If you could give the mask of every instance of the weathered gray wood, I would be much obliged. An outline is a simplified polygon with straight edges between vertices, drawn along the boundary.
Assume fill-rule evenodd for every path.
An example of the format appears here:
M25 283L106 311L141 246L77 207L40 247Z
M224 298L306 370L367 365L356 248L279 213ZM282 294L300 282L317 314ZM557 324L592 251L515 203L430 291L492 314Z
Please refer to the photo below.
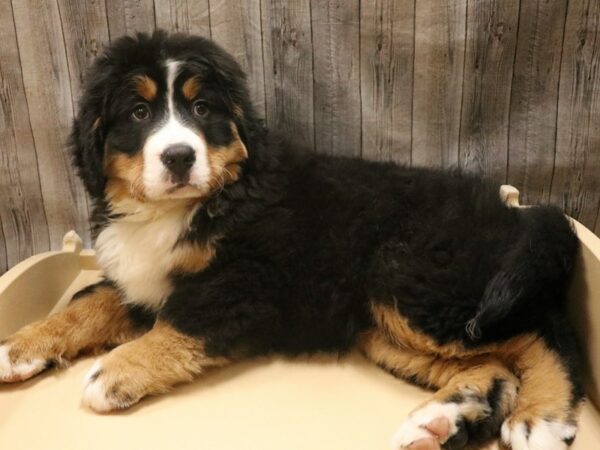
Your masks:
M0 0L0 34L3 39L0 49L0 273L25 258L35 253L47 250L50 246L47 223L44 211L36 154L29 118L29 112L24 90L21 67L11 4L10 0Z
M509 128L509 153L508 182L516 186L522 193L522 202L526 204L547 203L550 197L550 187L554 164L554 155L556 144L557 106L562 46L568 0L529 0L521 2L521 16L514 71Z
M0 179L0 273L30 254L61 247L63 233L73 227L88 241L86 199L79 181L75 178L64 145L85 69L107 41L129 32L153 30L155 26L211 36L238 59L248 73L250 89L259 113L267 115L268 124L295 141L324 152L440 167L459 163L465 168L490 175L501 183L506 177L521 190L524 203L554 202L600 235L600 2L596 0L401 0L197 0L46 0L0 0ZM520 11L516 44L515 27L518 3Z
M12 4L23 75L23 80L30 119L37 155L44 207L49 230L50 248L61 248L62 237L67 230L74 229L83 237L89 238L86 197L82 185L70 168L70 158L64 147L73 115L69 74L58 7L56 2L37 2L33 0L14 0Z
M591 227L594 225L600 204L600 32L600 3L596 0L571 0L569 4L566 25L563 51L558 110L558 128L555 164L555 172L551 188L551 200L559 205L570 215Z
M2 218L0 215L0 275L7 271L9 267L8 263L6 243L5 237L2 226Z
M353 156L361 156L361 129L357 124L361 123L360 68L360 0L311 0L312 35L313 39L314 92L315 147L317 152Z
M108 26L105 0L74 2L70 0L58 0L67 58L73 103L75 107L80 96L82 83L87 70L96 56L101 52L109 40Z
M210 25L209 4L209 0L154 0L156 20L156 27L172 31L192 33L210 38Z
M360 83L362 119L362 154L363 158L411 164L412 133L413 64L414 56L414 0L363 0L360 4L360 54L361 78Z
M87 70L93 60L102 50L109 40L108 26L106 14L106 6L104 0L99 0L92 2L72 2L68 0L58 0L59 10L68 65L73 109L76 112L78 99L80 98L82 84ZM90 237L87 233L82 238L85 246L91 245ZM88 212L90 210L89 199L87 199Z
M500 183L506 183L508 156L508 128L512 79L519 15L519 0L492 0L484 2L477 1L468 3L467 22L467 38L463 84L463 100L461 122L459 165L467 170L484 175Z
M149 32L153 31L155 27L154 6L153 0L106 0L106 5L110 39L113 40L125 34L133 34L137 32Z
M449 0L443 3L436 0L420 0L416 2L415 21L415 52L414 75L413 120L413 143L412 164L439 167L446 167L458 164L460 118L465 45L466 0Z
M265 113L265 85L263 61L261 10L260 0L211 0L210 5L211 31L213 39L221 46L234 55L248 75L248 84L253 102L257 111L263 117Z
M278 0L261 0L265 80L266 118L269 126L276 128L301 145L314 149L313 79L313 67L310 10L309 0L299 0L292 2L282 2Z

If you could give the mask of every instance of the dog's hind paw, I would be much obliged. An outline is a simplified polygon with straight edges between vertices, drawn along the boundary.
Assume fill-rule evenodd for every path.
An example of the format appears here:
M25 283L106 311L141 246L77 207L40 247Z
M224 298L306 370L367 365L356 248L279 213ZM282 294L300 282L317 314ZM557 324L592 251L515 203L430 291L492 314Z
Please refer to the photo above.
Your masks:
M501 433L502 441L513 450L566 450L574 441L577 430L575 425L546 420L528 421L515 421L508 418L502 425Z

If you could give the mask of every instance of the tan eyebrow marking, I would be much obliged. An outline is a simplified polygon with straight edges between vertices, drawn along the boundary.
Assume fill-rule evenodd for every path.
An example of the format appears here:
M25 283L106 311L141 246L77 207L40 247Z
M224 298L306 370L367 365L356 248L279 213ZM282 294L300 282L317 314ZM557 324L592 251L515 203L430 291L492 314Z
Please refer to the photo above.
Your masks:
M135 88L138 94L142 97L148 101L152 101L156 98L157 90L157 86L156 82L146 75L138 75L134 77Z
M194 75L186 80L182 86L182 90L183 94L186 99L190 100L194 99L199 92L201 88L201 83L200 76Z

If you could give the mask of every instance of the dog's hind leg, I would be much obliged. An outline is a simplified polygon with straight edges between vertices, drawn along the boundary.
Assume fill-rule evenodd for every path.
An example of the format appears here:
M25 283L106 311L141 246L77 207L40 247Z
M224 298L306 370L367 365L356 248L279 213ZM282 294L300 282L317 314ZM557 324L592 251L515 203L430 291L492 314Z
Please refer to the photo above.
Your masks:
M532 335L513 339L510 345L505 345L501 350L521 380L521 386L515 409L502 426L502 440L514 450L531 450L535 449L564 450L570 446L576 435L579 409L583 396L583 392L579 378L579 350L568 329L561 329L560 346L556 346L551 340Z
M0 382L13 382L26 380L50 366L64 363L82 353L89 352L97 352L131 340L145 332L151 325L152 318L141 312L121 304L121 296L117 289L109 283L101 282L79 292L66 309L23 328L0 343Z
M438 354L427 354L393 341L388 334L378 328L362 337L359 347L367 357L396 376L424 386L438 390L431 399L413 411L401 425L394 437L392 443L394 450L418 450L461 449L466 446L486 441L499 435L501 425L514 406L519 381L502 363L490 356L478 356L445 358Z

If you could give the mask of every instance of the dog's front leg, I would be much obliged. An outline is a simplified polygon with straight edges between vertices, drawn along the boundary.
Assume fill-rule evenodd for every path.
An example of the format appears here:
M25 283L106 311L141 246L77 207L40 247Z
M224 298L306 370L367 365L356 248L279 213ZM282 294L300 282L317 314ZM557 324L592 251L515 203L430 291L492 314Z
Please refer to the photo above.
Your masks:
M134 339L148 330L153 320L150 314L140 312L134 308L122 305L120 292L110 282L100 282L79 292L66 309L47 318L33 323L23 328L0 343L0 382L15 382L25 380L39 373L48 367L65 363L82 353L96 353Z
M159 320L149 332L137 339L115 349L95 363L86 378L83 399L83 404L98 412L105 412L129 407L147 395L163 393L176 384L190 381L209 367L220 366L227 363L227 359L207 356L202 340L188 336L178 331L166 322Z

